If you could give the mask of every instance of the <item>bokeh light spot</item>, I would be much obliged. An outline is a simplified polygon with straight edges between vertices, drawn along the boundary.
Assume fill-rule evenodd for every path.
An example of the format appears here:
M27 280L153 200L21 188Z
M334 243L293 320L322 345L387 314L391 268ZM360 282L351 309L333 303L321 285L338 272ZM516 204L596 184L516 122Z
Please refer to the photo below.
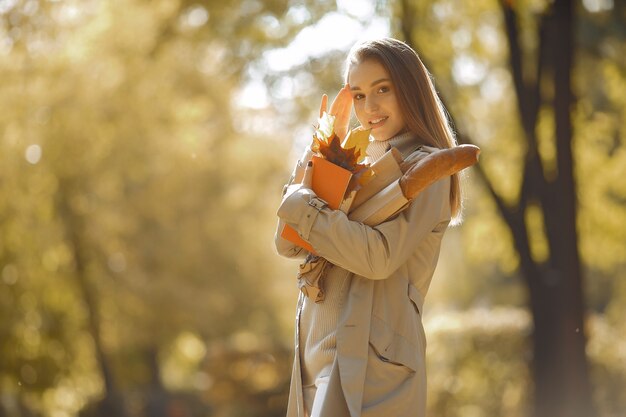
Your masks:
M25 152L25 157L27 161L31 164L35 165L36 164L40 161L42 154L42 150L40 146L35 144L29 146L28 147Z
M4 282L8 285L13 285L17 282L18 278L18 272L17 268L13 265L12 264L8 264L3 267L2 272L2 278Z

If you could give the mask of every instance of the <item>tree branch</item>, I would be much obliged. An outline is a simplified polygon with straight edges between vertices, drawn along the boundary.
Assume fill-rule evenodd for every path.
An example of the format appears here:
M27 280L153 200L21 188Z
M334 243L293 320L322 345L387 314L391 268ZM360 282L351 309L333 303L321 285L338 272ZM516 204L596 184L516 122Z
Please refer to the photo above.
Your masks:
M479 163L474 165L475 171L480 179L495 202L502 217L514 236L513 239L515 248L520 256L523 270L532 272L522 274L527 281L529 286L536 286L536 282L530 282L539 279L538 274L533 272L539 268L532 258L528 236L528 232L525 226L524 212L526 205L525 200L523 206L521 201L515 207L510 207L496 191L490 179ZM476 144L467 134L462 133L451 112L441 91L439 95L441 101L448 114L450 122L457 134L457 139L459 143ZM518 75L521 81L521 53L518 46L514 55L520 63L518 67L520 69ZM402 15L402 27L410 26L408 22L412 22L412 16ZM516 92L518 97L526 91L522 82L516 86ZM404 41L415 50L417 50L413 44L412 38L408 37ZM531 161L526 161L525 166L530 172ZM428 69L429 66L424 58L420 56L420 57ZM408 10L403 8L408 0L402 0L403 11ZM515 38L513 39L517 39L517 29L513 27ZM522 114L522 108L520 102L520 114ZM526 178L526 170L523 177ZM533 147L536 152L536 145ZM517 41L513 42L517 45Z
M531 137L534 127L533 116L529 110L529 93L523 77L523 59L521 47L519 43L519 33L516 20L517 16L511 5L508 1L501 0L500 5L502 10L505 27L506 37L508 41L510 66L519 109L523 127L527 137Z

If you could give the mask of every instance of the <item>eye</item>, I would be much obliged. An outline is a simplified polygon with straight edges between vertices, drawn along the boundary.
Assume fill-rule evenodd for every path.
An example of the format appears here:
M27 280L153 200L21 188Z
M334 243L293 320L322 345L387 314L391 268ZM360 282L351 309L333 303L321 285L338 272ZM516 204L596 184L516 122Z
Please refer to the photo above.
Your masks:
M355 94L353 97L353 99L358 101L359 100L360 100L365 97L364 96L363 94Z
M386 86L383 86L378 89L379 94L380 93L385 93L390 91L390 88Z

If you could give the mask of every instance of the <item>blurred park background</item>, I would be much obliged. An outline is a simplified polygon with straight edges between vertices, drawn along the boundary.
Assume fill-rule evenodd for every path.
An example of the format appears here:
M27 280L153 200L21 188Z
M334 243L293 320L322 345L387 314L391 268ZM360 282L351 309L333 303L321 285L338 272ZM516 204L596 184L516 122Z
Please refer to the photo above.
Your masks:
M438 417L547 416L626 417L626 9L620 0L478 0L469 2L457 0L0 0L0 417L72 417L284 416L292 358L297 262L278 258L272 244L279 195L293 164L310 139L322 92L333 96L342 84L343 60L349 47L359 39L391 35L412 44L430 69L462 141L481 146L481 163L465 174L465 223L448 231L423 318L428 341L429 415Z

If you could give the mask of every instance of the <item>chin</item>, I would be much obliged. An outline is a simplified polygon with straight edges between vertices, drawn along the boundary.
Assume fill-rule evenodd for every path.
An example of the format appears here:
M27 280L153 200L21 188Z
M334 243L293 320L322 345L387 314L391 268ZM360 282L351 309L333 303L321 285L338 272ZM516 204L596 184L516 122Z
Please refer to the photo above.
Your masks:
M385 141L390 139L394 137L396 135L390 135L388 134L382 133L380 134L372 135L376 141Z

